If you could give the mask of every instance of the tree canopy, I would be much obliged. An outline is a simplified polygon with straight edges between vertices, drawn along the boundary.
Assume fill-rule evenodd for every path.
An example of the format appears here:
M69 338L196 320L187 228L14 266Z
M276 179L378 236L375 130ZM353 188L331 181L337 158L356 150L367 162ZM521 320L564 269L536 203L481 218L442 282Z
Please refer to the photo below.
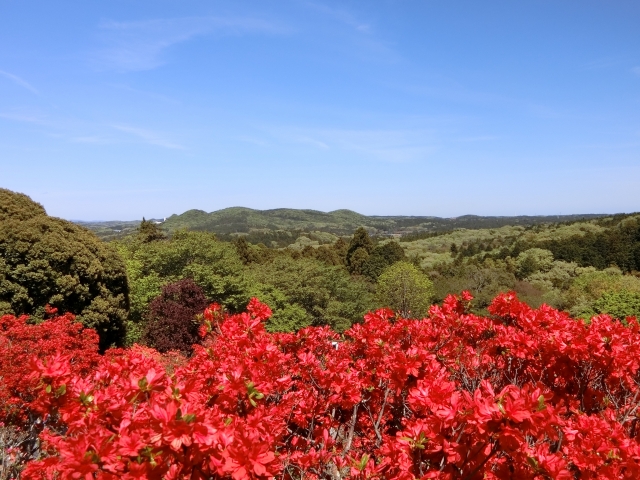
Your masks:
M414 317L418 318L425 315L433 297L433 284L425 274L412 264L407 262L398 262L386 269L378 278L377 293L380 302L397 312L404 318Z
M191 354L193 345L200 342L198 329L199 325L195 318L197 314L202 314L208 302L201 288L190 279L186 278L164 286L161 294L150 303L143 338L146 344L163 353L170 351L179 351L186 355Z
M102 242L91 232L68 221L47 216L45 210L26 196L5 190L0 191L0 313L27 314L37 319L44 319L45 305L49 304L63 312L72 312L86 326L95 329L100 336L100 348L122 344L125 335L124 324L129 306L127 278L125 266L118 254L111 246Z
M24 221L39 216L46 216L46 212L43 206L31 200L27 195L0 188L0 222L11 220Z

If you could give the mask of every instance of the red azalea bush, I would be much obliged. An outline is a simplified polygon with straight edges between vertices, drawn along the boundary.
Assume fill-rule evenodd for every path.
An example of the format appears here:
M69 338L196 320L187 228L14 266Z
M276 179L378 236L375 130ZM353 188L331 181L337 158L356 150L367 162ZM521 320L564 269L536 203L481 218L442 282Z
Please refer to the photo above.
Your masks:
M273 478L498 479L551 479L640 478L639 417L640 326L634 318L624 324L598 315L588 325L546 306L533 311L510 294L499 295L490 307L491 319L466 313L471 296L464 292L460 298L451 296L422 320L397 319L389 310L376 311L341 337L327 328L307 328L295 334L270 334L263 328L271 310L254 299L243 314L227 316L214 304L204 312L203 345L195 347L193 356L169 373L161 361L139 348L107 353L89 373L78 372L70 359L62 354L28 364L29 380L39 383L38 401L31 404L48 423L42 434L41 458L28 463L22 478L149 479Z
M56 309L47 308L47 314L53 318L37 325L29 324L27 316L3 315L0 319L0 480L17 476L24 463L38 456L40 448L39 434L48 424L57 425L56 419L50 415L43 416L40 401L44 398L41 393L42 383L39 376L29 375L32 370L30 364L34 363L39 365L43 372L48 368L56 370L58 364L63 363L73 374L81 376L90 374L97 365L101 357L98 353L99 338L95 330L85 329L70 313L58 317Z
M47 307L47 314L53 318L39 324L28 324L28 316L3 315L0 319L0 422L15 425L24 423L29 415L33 414L32 405L39 402L41 379L28 375L31 371L30 363L40 362L44 369L46 364L51 368L58 362L63 362L72 373L79 375L87 375L97 366L100 359L98 352L99 337L94 330L85 328L75 321L75 317L68 313L58 317L56 309Z

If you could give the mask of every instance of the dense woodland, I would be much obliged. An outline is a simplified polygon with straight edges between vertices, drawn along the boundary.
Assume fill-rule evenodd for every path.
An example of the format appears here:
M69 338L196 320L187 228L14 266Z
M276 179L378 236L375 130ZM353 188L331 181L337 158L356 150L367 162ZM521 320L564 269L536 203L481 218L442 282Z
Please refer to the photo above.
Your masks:
M232 207L208 213L200 210L192 210L163 219L151 219L156 223L161 223L164 231L168 233L183 229L213 233L221 240L229 240L243 234L250 243L262 243L271 247L285 247L302 237L323 243L332 243L340 236L350 236L359 227L364 227L371 234L377 237L394 237L421 238L427 234L463 228L468 229L499 228L505 226L525 226L599 218L607 215L590 214L553 216L515 216L509 217L468 215L452 218L445 218L430 216L367 216L345 209L328 212L284 208L268 210L257 210L239 207ZM123 238L135 232L139 227L140 221L120 221L82 222L77 223L93 231L100 239L109 240Z

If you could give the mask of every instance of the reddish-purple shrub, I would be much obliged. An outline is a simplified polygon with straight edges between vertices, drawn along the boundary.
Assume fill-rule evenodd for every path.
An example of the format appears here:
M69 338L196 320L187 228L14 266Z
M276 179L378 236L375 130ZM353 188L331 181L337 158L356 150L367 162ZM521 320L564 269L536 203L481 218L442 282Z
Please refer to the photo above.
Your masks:
M200 313L209 305L202 289L190 279L184 279L164 286L161 294L150 303L146 326L143 338L145 343L161 352L178 351L188 355L192 352L193 345L200 342L201 338L198 333L199 325L194 317Z

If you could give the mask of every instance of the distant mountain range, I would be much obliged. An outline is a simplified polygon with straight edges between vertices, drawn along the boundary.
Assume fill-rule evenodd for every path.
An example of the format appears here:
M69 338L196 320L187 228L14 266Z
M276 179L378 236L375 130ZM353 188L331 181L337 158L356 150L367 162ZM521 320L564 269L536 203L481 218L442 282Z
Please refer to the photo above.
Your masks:
M348 235L361 225L375 235L403 235L413 233L446 231L461 228L471 229L488 228L497 228L507 225L516 225L529 226L538 224L585 220L606 216L608 214L585 214L550 216L484 216L468 215L452 218L444 218L432 216L368 216L346 209L324 212L314 210L285 208L266 210L258 210L241 207L232 207L208 213L201 210L190 210L178 215L174 214L164 221L154 220L161 225L162 229L169 232L184 228L192 230L213 232L225 237L230 235L239 234L265 233L282 231L313 232L325 232L337 235ZM104 239L117 238L132 232L137 228L139 221L110 221L106 222L76 222L94 231Z

